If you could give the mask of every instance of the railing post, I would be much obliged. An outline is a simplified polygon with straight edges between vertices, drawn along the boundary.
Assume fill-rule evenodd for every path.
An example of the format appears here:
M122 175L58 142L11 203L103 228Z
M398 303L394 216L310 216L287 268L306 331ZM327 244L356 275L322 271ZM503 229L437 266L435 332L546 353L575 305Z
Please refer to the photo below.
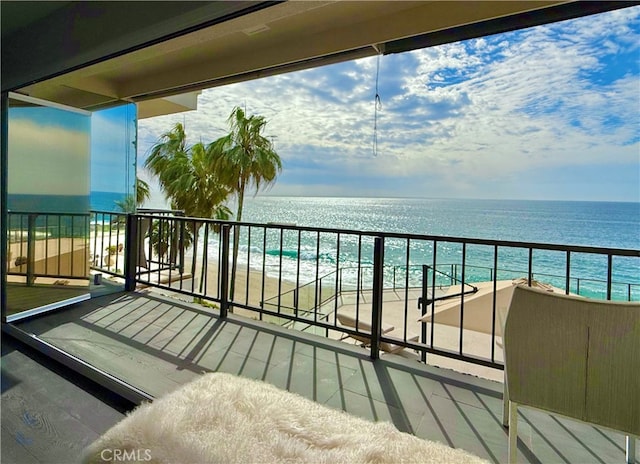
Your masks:
M613 257L610 253L607 257L607 278L606 299L611 301L612 297L612 281L613 277L612 275L613 261Z
M396 267L394 264L393 269L393 288L395 291L396 287Z
M180 221L180 233L179 244L180 242L179 249L179 265L178 267L180 275L184 274L185 249L184 243L185 239L185 226L184 221ZM194 242L197 242L198 236L194 237ZM194 229L195 231L195 226Z
M140 241L138 235L139 231L138 222L138 216L134 214L127 214L126 219L125 252L124 274L125 276L125 291L134 291L136 287L138 258L138 248Z
M421 316L423 317L427 315L428 297L428 275L429 265L422 265L422 292L421 299L422 303L421 308ZM421 325L421 343L427 345L427 324L423 322ZM427 353L423 350L421 354L421 361L426 364ZM435 286L432 290L433 299L435 297ZM431 323L432 325L434 321L432 319Z
M569 250L567 250L566 255L566 259L565 280L565 294L570 295L571 277L570 279L571 271L571 255Z
M220 317L223 319L227 317L229 308L229 257L230 235L230 224L223 224L220 231L222 243L220 270L220 296L221 300L220 313Z
M7 92L3 92L0 96L0 203L0 256L7 257L10 250L7 233L9 229L9 213L7 208L8 190L8 120L9 100ZM6 287L7 275L9 268L7 261L3 261L0 270L0 313L3 323L6 322L7 304Z
M35 273L34 269L35 263L35 226L37 214L29 214L28 217L27 242L27 285L30 286L34 284L35 278ZM60 258L58 256L58 261Z
M379 358L382 318L383 285L384 279L383 270L384 260L384 239L376 236L374 244L374 254L372 295L371 348L371 353L370 357L375 360Z

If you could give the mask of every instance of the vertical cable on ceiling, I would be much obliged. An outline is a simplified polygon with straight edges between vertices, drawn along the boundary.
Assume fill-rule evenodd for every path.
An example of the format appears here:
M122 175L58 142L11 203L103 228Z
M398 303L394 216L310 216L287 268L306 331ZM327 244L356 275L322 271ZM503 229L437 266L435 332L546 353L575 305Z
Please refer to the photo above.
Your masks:
M378 111L382 108L378 85L379 83L380 56L380 54L377 55L376 70L375 88L374 109L374 117L373 140L373 156L376 157L378 153L378 126L377 128Z

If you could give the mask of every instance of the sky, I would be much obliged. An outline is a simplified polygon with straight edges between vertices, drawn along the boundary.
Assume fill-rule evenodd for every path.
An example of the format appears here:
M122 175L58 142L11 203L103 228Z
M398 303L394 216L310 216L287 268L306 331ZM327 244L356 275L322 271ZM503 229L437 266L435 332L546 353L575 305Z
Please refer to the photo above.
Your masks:
M135 161L135 111L134 104L130 104L93 112L91 118L91 191L112 192L126 194L132 194L134 190Z
M236 105L250 113L264 116L268 121L264 134L272 138L284 167L274 186L265 194L301 196L346 196L612 201L640 201L640 6L592 16L493 36L392 55L373 57L204 90L199 97L198 110L138 121L138 161L140 177L151 180L142 167L152 145L177 122L184 122L189 142L210 142L226 134L228 116Z

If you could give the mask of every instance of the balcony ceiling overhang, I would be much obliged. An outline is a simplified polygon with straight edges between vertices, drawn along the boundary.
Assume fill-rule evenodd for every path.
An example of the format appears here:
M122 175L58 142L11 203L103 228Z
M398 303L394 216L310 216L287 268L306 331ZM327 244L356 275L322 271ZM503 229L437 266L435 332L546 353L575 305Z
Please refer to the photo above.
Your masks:
M552 0L542 1L340 1L232 2L57 2L57 8L49 7L51 13L31 22L23 17L7 33L3 31L2 70L3 90L15 90L28 95L84 109L95 109L123 101L142 102L239 81L382 53L393 53L516 29L629 6L639 2L572 2ZM29 50L19 50L28 46L41 56L49 50L60 59L46 67L47 75L39 75L37 66L25 66L24 62ZM76 15L59 38L46 35L56 30L54 22L69 18L70 13ZM25 81L4 72L13 65L29 80ZM118 33L124 26L118 23L119 19L131 27L141 25L131 34ZM68 53L60 53L59 46L72 45ZM131 4L127 13L122 9ZM173 11L180 4L179 12Z

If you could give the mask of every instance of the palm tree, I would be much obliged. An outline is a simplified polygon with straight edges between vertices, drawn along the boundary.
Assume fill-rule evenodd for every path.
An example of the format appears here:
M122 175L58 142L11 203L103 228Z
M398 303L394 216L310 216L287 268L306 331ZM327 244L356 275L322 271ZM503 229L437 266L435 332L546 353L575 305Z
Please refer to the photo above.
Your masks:
M183 210L186 216L207 218L226 219L230 218L230 210L222 204L226 199L230 191L219 179L208 158L207 151L201 142L190 147L186 146L186 135L182 124L177 123L172 130L162 135L160 142L153 147L145 165L154 174L158 177L162 189L170 200L172 208Z
M226 199L230 192L219 180L207 155L207 151L202 143L198 143L190 147L186 145L186 135L182 124L177 123L172 130L163 134L160 141L152 147L150 156L146 160L145 165L153 174L157 176L162 189L169 199L172 209L183 210L186 216L191 217L210 218L224 220L228 220L231 214L230 210L222 204ZM179 234L187 239L182 241L182 251L192 242L194 249L194 256L197 256L197 238L202 222L198 221L186 221L187 235ZM191 265L195 267L195 259ZM178 233L171 236L177 237Z
M150 189L148 183L143 180L139 178L136 178L136 193L135 197L132 195L128 195L122 200L116 200L115 203L120 209L123 213L135 213L137 208L141 206L145 201L149 199L150 195Z
M282 169L280 157L275 151L272 142L262 134L267 123L265 117L253 115L248 118L240 107L235 107L228 119L230 130L229 134L214 141L206 148L209 154L219 179L233 192L237 195L237 208L236 219L239 223L242 219L243 204L246 188L254 189L256 194L261 187L267 186L275 182L277 176ZM230 297L234 296L235 275L239 241L239 230L237 227L234 236L232 270L230 285Z
M150 188L147 182L137 177L136 180L136 206L142 206L150 197Z
M119 209L124 213L129 213L134 214L136 211L136 202L133 195L126 195L123 200L117 200L114 202Z

